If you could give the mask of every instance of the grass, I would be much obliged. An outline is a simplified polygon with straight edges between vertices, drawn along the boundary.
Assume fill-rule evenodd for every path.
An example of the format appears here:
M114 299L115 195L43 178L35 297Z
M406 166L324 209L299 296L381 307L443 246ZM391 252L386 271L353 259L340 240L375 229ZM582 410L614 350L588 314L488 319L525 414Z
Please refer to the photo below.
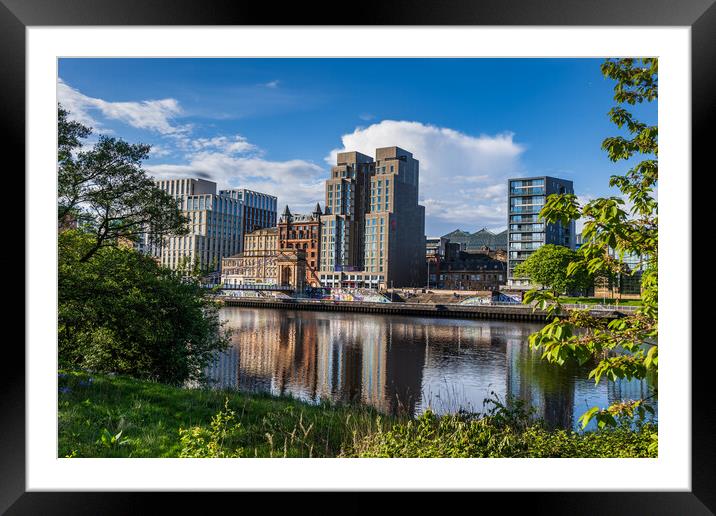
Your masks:
M518 402L517 407L499 404L488 416L462 413L439 417L429 411L417 418L383 416L370 407L323 404L311 405L292 398L205 389L186 389L119 376L89 375L84 372L63 371L59 375L59 457L526 457L656 457L657 427L648 424L634 431L626 427L613 430L581 433L565 430L550 431L531 421Z
M589 297L560 297L560 302L568 304L596 304L609 305L636 306L641 306L642 303L640 299L622 299L620 300L616 299Z
M180 429L210 430L211 419L224 409L233 410L242 428L223 443L226 448L241 449L241 457L335 457L345 450L347 445L374 431L378 414L372 409L323 404L311 405L292 398L203 389L185 389L118 376L92 375L86 373L62 371L60 376L58 457L179 457L186 446L180 439Z

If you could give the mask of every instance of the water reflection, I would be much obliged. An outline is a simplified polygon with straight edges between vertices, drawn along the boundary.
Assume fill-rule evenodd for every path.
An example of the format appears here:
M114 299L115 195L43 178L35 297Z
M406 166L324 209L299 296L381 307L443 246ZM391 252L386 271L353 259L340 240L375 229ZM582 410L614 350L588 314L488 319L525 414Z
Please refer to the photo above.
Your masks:
M588 367L558 367L542 361L527 345L528 336L539 328L539 324L512 322L409 318L400 316L268 310L227 307L222 310L222 316L235 331L232 346L208 371L209 378L219 387L290 395L313 403L321 399L345 402L370 404L385 413L420 413L429 407L440 414L461 409L483 411L483 400L493 392L503 399L509 394L523 399L552 427L574 427L580 414L593 405L605 405L614 401L642 396L650 387L643 381L595 384L587 379Z

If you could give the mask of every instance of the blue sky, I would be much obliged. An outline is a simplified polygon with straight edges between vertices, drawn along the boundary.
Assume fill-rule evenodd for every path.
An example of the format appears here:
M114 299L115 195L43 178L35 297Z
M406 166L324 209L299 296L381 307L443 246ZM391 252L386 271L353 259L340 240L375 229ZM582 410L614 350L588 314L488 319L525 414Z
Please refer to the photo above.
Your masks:
M411 151L421 163L421 201L426 207L426 232L430 235L443 234L458 228L472 232L483 227L498 230L506 228L506 177L548 174L574 181L576 193L583 199L615 194L608 186L609 175L626 172L626 163L612 164L600 148L603 138L620 133L606 116L613 103L613 83L600 74L601 59L381 59L61 59L59 63L58 98L75 118L93 127L95 131L154 146L145 168L156 177L203 177L213 179L222 187L238 186L261 190L278 196L280 209L288 202L294 212L306 211L324 199L323 184L337 151L347 149L372 154L376 147L397 145ZM656 123L657 105L629 107L645 122Z

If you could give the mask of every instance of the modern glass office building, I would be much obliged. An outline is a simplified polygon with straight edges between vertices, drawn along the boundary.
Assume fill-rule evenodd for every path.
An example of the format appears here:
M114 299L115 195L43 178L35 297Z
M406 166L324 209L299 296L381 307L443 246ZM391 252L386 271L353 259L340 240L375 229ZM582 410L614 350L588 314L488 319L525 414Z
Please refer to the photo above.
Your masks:
M538 219L538 215L544 204L547 196L554 194L574 194L572 181L546 176L508 179L508 279L507 286L513 288L530 288L528 279L514 277L514 268L519 264L525 261L536 249L546 244L562 245L574 250L576 241L575 228L575 222L571 221L567 226L557 223L547 224L543 221Z
M146 234L139 245L139 249L154 256L161 265L173 269L196 265L202 270L218 272L224 257L235 255L243 250L243 238L246 233L247 224L251 227L270 227L276 225L276 197L244 189L222 190L217 194L217 183L202 179L163 179L155 181L156 186L174 197L183 215L188 218L189 234L180 236L165 236L160 243L151 245Z
M219 195L239 200L242 206L242 224L241 233L245 235L258 229L276 227L277 223L277 197L264 193L250 190L243 188L219 190ZM243 241L239 245L241 251L243 251Z

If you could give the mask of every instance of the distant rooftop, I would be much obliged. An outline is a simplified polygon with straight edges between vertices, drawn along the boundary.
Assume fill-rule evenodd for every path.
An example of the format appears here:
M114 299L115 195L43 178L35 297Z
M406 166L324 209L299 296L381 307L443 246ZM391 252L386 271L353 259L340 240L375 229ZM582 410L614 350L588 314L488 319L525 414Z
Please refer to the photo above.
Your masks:
M485 247L492 249L507 249L507 229L497 234L484 227L480 230L472 233L457 229L443 236L453 242L459 243L467 251L479 249Z

